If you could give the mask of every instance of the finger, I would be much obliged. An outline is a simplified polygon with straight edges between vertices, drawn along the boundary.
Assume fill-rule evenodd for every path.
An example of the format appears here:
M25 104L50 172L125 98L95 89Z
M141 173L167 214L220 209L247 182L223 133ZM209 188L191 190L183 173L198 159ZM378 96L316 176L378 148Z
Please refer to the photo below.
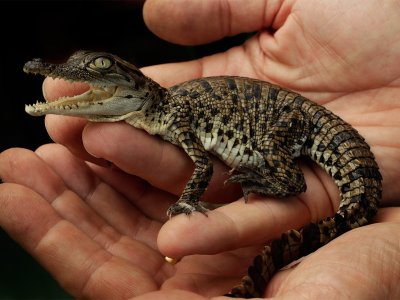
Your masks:
M400 208L398 207L390 207L386 208L381 208L378 212L376 217L374 221L378 223L396 223L400 224Z
M261 252L263 246L255 246L238 249L230 252L224 252L213 255L194 255L184 258L176 264L176 273L163 284L163 290L171 290L182 289L188 291L192 291L198 294L210 297L218 295L225 295L242 278L246 270L255 256Z
M61 79L48 77L44 80L42 88L44 96L47 101L53 101L57 99L62 96L73 96L78 95L84 92L89 89L88 84L80 82L71 82Z
M194 167L193 163L187 155L179 148L171 144L151 136L144 132L124 123L102 124L91 124L85 128L83 136L85 148L91 153L97 157L101 157L111 162L119 168L124 171L142 178L148 181L151 185L179 196L182 191L193 171ZM224 185L224 181L228 178L228 168L218 160L213 160L214 164L214 175L204 196L204 201L223 202L230 201L241 195L240 186L232 184Z
M180 286L176 289L165 289L145 294L134 298L136 300L151 300L155 299L172 300L185 300L189 299L194 300L225 300L229 298L222 296L212 297L202 296L197 293L190 292ZM211 284L211 282L203 282L206 284ZM191 279L187 278L188 282ZM215 281L212 283L215 285ZM193 282L192 285L193 287Z
M189 299L194 300L205 300L210 299L210 298L198 295L199 294L195 293L179 289L180 290L177 289L173 290L165 290L157 291L150 293L149 293L135 297L135 300L151 300L155 299L172 300L185 300Z
M204 60L201 59L184 62L176 63L170 63L152 66L145 67L141 69L144 74L152 79L161 85L165 87L169 87L182 82L196 78L204 76L203 73Z
M75 155L83 160L90 161L99 165L103 166L107 166L108 162L103 159L94 157L85 150L82 141L82 133L84 129L88 122L84 119L80 118L63 116L53 115L47 115L45 119L45 123L47 131L54 142L61 144L65 146Z
M45 199L55 199L64 192L65 188L63 181L53 172L36 156L31 151L20 148L13 148L5 151L0 154L0 176L4 182L15 183L26 186L36 191ZM44 176L27 176L27 172L28 170L33 173L37 174L41 174Z
M46 124L46 128L52 140L66 146L76 155L84 160L91 161L104 166L108 165L106 161L96 158L87 153L84 149L81 138L82 132L87 122L84 118L78 118L62 116L48 115L45 120ZM69 82L62 79L55 79L48 77L43 81L43 92L44 96L47 101L53 101L61 97L79 95L88 89L88 85L84 83L74 82Z
M236 0L222 1L187 1L183 4L181 0L177 1L155 0L150 0L145 2L143 13L144 19L146 24L151 31L162 38L174 43L189 45L208 43L225 37L234 35L245 32L252 32L267 28L276 26L274 22L278 24L283 22L281 19L286 17L291 8L287 2L263 1L249 1L245 3Z
M148 245L153 249L157 249L155 242L160 228L160 223L151 218L145 217L142 212L142 207L137 207L134 205L137 198L151 199L153 201L159 201L158 206L149 210L154 212L157 217L165 219L165 210L173 201L169 195L159 192L162 196L157 199L152 198L158 194L149 185L143 185L143 181L135 178L126 178L127 175L123 176L118 176L117 179L121 179L120 186L126 184L123 190L118 190L100 180L97 176L87 164L71 155L64 147L52 144L42 147L37 151L39 155L66 184L68 188L77 193L83 201L78 201L73 207L71 203L59 203L58 207L64 217L72 221L77 224L84 222L92 209L100 218L93 216L90 219L90 223L96 221L96 226L90 227L88 223L84 226L80 226L88 235L99 237L100 235L99 228L111 226L107 230L111 236L111 227L119 232L114 235L125 235ZM122 192L128 193L126 198L122 196ZM131 198L131 202L126 200Z
M201 214L195 214L188 218L182 215L174 217L161 228L158 238L158 245L161 252L169 257L178 258L197 253L206 254L211 254L263 243L269 240L277 238L284 232L290 229L297 229L312 221L315 222L334 213L338 205L339 199L339 193L333 182L327 180L325 186L321 184L319 174L312 173L311 169L303 166L303 170L309 187L306 192L296 197L280 199L269 198L253 195L247 204L242 199L219 208L208 213L208 218Z
M294 226L299 227L306 222L309 217L307 210L297 201L293 199L282 201L263 198L265 199L253 199L246 203L242 199L212 211L208 212L207 217L201 214L194 214L189 217L183 215L179 215L173 218L161 228L158 238L158 246L161 252L167 256L179 259L185 256L195 254L215 254L224 251L245 247L252 244L258 244L277 237L286 230Z
M100 167L94 164L89 164L91 169L105 182L110 185L127 198L139 210L147 217L152 220L158 221L159 223L163 223L167 220L166 211L170 205L176 202L177 198L176 196L154 187L144 180L138 177L127 174L115 168L106 168ZM133 194L132 189L140 191ZM156 227L159 231L159 226Z
M13 182L33 189L49 202L60 215L80 229L102 246L107 247L111 244L115 244L110 251L116 255L126 243L114 243L123 240L122 236L130 237L150 247L147 251L156 248L156 238L160 227L159 223L145 217L117 192L99 180L85 163L65 153L65 148L56 145L41 148L40 153L48 165L33 152L23 149L13 149L5 151L0 157L0 173L3 177L5 182ZM26 176L26 170L30 170L31 176ZM136 259L131 254L127 259ZM133 194L136 189L132 189Z
M176 197L156 189L140 178L126 174L117 169L104 168L91 164L89 165L75 158L66 148L59 145L51 144L40 147L36 152L66 183L68 187L76 193L100 215L110 224L125 234L133 237L136 230L135 222L145 222L155 220L165 220L166 216L165 212L170 205L176 201ZM154 229L156 232L146 232L146 236L154 238L159 229L159 224L157 227L153 226L147 226ZM100 197L95 197L96 189L102 189ZM149 219L143 218L143 211ZM116 194L109 188L115 189ZM140 240L142 237L134 236ZM109 213L113 210L113 214Z
M15 184L1 184L0 189L0 226L4 229L42 264L68 292L79 298L110 299L129 297L154 290L157 286L150 275L131 265L127 264L125 260L112 256L70 223L62 220L46 200L31 190ZM122 272L123 278L119 276Z
M215 54L198 59L190 61L157 65L142 68L143 73L150 77L161 85L167 87L197 78L214 76L227 75L250 77L255 78L259 78L262 73L259 69L260 66L254 63L255 60L261 59L259 46L256 38L252 38L247 41L245 45L234 47L224 52ZM269 78L260 78L263 79Z

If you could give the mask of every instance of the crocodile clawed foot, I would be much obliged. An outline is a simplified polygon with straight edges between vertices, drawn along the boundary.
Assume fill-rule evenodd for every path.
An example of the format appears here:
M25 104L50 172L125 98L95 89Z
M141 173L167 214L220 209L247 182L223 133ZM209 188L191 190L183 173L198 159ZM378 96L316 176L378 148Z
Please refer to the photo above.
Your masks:
M200 212L206 216L207 216L207 213L208 209L207 209L198 203L193 203L195 204L184 202L177 202L169 207L167 211L167 215L170 219L171 218L176 215L181 214L183 213L187 215L191 215L194 212Z

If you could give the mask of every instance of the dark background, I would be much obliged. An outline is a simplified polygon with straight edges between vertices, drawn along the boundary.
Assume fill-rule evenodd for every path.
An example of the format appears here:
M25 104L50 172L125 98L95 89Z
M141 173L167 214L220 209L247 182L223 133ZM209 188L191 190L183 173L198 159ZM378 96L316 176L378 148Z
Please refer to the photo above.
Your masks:
M1 94L0 125L0 151L13 147L25 147L33 150L42 144L50 142L44 127L43 118L34 118L24 113L24 105L42 99L41 88L43 78L25 75L22 70L23 64L34 57L39 57L56 62L62 61L75 51L82 49L107 51L118 55L140 67L147 65L188 60L224 50L242 41L243 37L235 37L204 46L187 47L170 44L156 37L145 27L142 17L143 0L130 1L0 1L0 90ZM50 276L22 249L0 229L0 299L70 299Z

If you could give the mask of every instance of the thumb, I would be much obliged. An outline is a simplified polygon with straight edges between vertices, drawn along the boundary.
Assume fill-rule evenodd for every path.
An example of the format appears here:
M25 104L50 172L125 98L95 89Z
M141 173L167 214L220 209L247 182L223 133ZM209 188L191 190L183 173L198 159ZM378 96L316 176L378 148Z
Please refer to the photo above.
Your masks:
M274 27L275 24L282 23L290 11L291 2L285 1L267 1L247 1L217 0L213 1L191 0L187 1L177 0L149 0L145 2L143 12L144 20L149 29L158 36L168 41L179 44L192 45L208 43L229 36L245 32L252 32L260 30L264 28Z

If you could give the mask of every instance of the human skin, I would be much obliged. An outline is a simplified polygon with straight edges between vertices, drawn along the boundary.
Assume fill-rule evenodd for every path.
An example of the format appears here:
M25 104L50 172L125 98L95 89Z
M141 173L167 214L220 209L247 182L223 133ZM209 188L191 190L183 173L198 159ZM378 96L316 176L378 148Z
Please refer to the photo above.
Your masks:
M332 180L321 168L306 160L301 163L308 187L307 192L295 197L278 200L255 196L245 205L239 188L234 185L223 186L229 169L215 159L214 175L204 200L226 205L208 213L208 218L199 213L188 217L181 215L167 221L165 213L169 205L176 201L193 169L191 161L179 148L123 123L94 124L78 118L46 116L46 124L49 134L57 144L44 145L34 152L22 149L10 149L0 154L0 176L5 183L0 185L0 225L54 276L65 290L76 298L111 299L208 299L225 293L244 275L246 267L265 241L275 238L287 229L296 228L333 214L338 207L339 193ZM201 44L241 32L262 31L241 45L219 54L188 62L147 67L143 72L166 87L192 78L216 75L241 75L273 82L297 91L328 108L354 126L366 139L375 155L384 179L382 206L373 224L348 232L304 259L297 266L277 273L268 285L265 296L281 299L348 298L356 299L399 298L400 258L400 186L396 183L400 177L400 120L398 116L400 105L400 6L397 1L250 1L243 10L243 1L169 1L154 0L145 2L144 13L146 24L154 33L172 42L183 44ZM46 79L44 83L44 95L51 101L62 95L81 93L87 86ZM181 259L175 266L165 262L164 255Z

